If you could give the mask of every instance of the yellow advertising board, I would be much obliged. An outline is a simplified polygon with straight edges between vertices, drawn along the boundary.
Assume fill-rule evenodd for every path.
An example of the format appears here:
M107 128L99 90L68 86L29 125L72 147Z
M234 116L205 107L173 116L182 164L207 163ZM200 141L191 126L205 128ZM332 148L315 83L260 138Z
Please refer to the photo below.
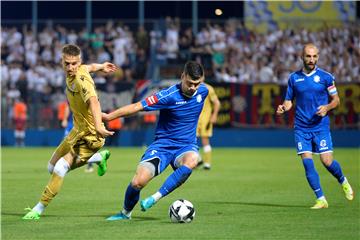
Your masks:
M279 28L282 29L291 29L297 27L303 27L312 30L316 30L325 26L339 26L345 22L351 21L355 21L356 9L356 3L353 1L247 1L245 4L245 20L246 26L250 29L261 32L271 31Z

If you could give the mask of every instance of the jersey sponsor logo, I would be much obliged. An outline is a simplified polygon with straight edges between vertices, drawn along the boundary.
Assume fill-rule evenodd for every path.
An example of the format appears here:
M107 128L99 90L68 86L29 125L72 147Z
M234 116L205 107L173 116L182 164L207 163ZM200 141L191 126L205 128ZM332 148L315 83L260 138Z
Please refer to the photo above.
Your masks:
M300 82L306 80L303 78L298 78L300 79L296 79L295 82Z
M199 104L202 100L202 96L199 94L196 98L196 99Z
M151 95L153 96L150 96L145 99L148 106L154 105L154 104L158 103L159 100L158 99L156 95Z
M313 80L317 83L320 82L320 77L317 75L315 75Z
M180 101L175 103L177 105L187 104L186 103L188 102L186 101Z

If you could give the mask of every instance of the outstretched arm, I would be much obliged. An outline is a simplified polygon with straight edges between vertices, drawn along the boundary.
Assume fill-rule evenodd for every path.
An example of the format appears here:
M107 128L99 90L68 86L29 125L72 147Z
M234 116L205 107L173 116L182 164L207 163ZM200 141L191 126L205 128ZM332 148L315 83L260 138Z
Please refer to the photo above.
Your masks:
M105 73L110 73L115 72L118 68L117 66L112 63L108 62L104 62L106 63L100 64L94 63L87 65L86 66L88 70L91 74L91 72L101 71Z
M102 119L105 121L110 121L117 118L121 117L125 117L130 116L138 112L143 110L143 106L142 106L141 102L137 102L129 105L124 106L108 114L104 113L102 113Z
M90 97L88 101L89 107L93 116L95 128L97 133L101 135L102 137L106 137L114 134L114 132L112 131L108 131L104 126L102 123L102 121L101 117L102 117L101 113L101 109L100 104L97 98L98 97L92 96L94 97Z
M283 113L290 110L292 106L292 102L289 100L285 100L282 105L279 105L276 112L278 115L284 114Z

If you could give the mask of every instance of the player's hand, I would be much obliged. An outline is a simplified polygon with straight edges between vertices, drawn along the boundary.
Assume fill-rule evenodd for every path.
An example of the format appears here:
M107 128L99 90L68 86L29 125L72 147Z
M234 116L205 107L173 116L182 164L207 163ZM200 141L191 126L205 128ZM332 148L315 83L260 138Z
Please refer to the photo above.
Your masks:
M215 124L217 120L217 116L216 115L212 115L210 119L210 123L213 124Z
M106 137L113 135L114 133L113 131L109 131L104 127L103 126L97 129L96 130L98 135L100 135L100 136L105 138Z
M279 105L277 109L276 114L279 115L283 114L286 110L286 109L284 105Z
M328 111L328 109L326 105L322 105L318 107L318 111L316 113L317 115L322 117L326 116L326 115Z
M103 112L101 113L102 115L102 121L106 121L105 122L109 121L109 114Z
M103 69L101 71L105 73L110 73L114 72L118 70L118 68L115 64L108 62L106 62L101 65L103 65Z

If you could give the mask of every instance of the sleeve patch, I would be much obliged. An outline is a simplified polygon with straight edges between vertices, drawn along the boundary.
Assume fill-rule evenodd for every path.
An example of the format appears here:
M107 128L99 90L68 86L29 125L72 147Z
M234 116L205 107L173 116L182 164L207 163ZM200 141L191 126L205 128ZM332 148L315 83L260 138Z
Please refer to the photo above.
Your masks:
M145 99L148 106L154 105L154 104L158 103L159 100L158 99L156 95L151 95L153 96L150 96Z

